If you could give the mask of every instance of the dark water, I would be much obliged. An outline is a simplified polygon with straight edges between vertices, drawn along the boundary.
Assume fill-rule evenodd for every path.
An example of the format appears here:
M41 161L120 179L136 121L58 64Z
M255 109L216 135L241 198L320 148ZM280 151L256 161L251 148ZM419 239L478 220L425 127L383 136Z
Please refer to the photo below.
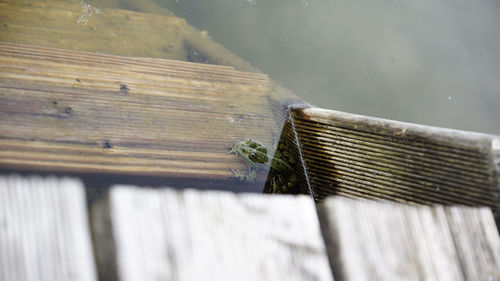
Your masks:
M265 1L255 0L215 0L211 1L193 0L157 0L161 4L199 29L208 31L212 38L248 61L307 101L325 108L416 123L490 133L500 134L500 19L500 2L494 0L478 1L455 0L425 1L390 0L386 1L284 0Z

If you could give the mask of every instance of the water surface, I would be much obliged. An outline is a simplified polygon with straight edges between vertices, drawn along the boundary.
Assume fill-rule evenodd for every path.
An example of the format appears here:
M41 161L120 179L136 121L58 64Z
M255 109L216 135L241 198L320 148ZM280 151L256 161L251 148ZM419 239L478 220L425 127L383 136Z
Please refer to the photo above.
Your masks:
M491 0L483 1L450 0L430 1L406 1L392 0L384 1L280 0L270 1L248 0L217 0L211 1L193 0L157 1L177 15L186 18L190 24L208 32L212 38L248 61L307 101L325 108L416 123L490 133L500 134L500 54L500 2Z

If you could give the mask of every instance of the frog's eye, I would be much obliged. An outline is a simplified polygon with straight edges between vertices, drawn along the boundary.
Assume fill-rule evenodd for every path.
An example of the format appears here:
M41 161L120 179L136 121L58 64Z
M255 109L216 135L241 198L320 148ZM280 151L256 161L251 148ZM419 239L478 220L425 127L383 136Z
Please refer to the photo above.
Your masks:
M249 153L249 159L252 160L257 160L258 158L253 151L250 155Z

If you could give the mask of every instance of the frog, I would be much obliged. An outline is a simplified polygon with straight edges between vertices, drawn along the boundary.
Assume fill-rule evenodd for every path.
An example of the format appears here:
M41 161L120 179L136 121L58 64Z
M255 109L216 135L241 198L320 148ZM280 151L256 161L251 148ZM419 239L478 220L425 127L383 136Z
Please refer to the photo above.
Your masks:
M288 163L294 163L294 159L284 144L279 144L276 150L270 149L260 142L250 138L240 141L234 143L228 153L233 153L242 158L248 166L248 171L240 172L239 170L231 169L234 178L246 183L252 183L256 180L257 172L265 172L270 171L266 185L265 192L274 193L286 193L286 191L296 183L296 177L290 164Z

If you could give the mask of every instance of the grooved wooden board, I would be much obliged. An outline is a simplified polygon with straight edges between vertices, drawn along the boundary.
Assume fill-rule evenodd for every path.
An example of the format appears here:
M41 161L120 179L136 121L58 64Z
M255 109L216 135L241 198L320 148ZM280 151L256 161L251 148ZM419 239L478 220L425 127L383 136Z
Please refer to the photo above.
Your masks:
M179 177L222 179L232 176L229 168L245 169L245 164L233 155L226 154L228 146L241 139L252 137L271 144L277 129L272 114L269 99L269 81L266 75L235 71L232 67L198 64L169 60L125 57L0 42L0 167L8 168L95 173L117 173Z
M61 281L65 280L84 281L97 281L97 275L95 266L86 207L84 188L81 182L71 179L42 178L37 177L0 176L0 280Z
M316 199L320 200L330 194L356 197L428 204L487 206L491 208L496 216L500 219L500 170L496 164L499 160L498 136L405 123L317 108L296 109L292 113L308 174Z
M203 192L191 190L176 191L171 189L151 189L128 186L116 186L111 189L108 198L93 206L92 215L93 227L101 280L119 280L124 281L145 280L175 280L179 281L196 280L270 280L332 280L331 274L313 200L308 196L290 196L246 194L235 194L217 191Z

